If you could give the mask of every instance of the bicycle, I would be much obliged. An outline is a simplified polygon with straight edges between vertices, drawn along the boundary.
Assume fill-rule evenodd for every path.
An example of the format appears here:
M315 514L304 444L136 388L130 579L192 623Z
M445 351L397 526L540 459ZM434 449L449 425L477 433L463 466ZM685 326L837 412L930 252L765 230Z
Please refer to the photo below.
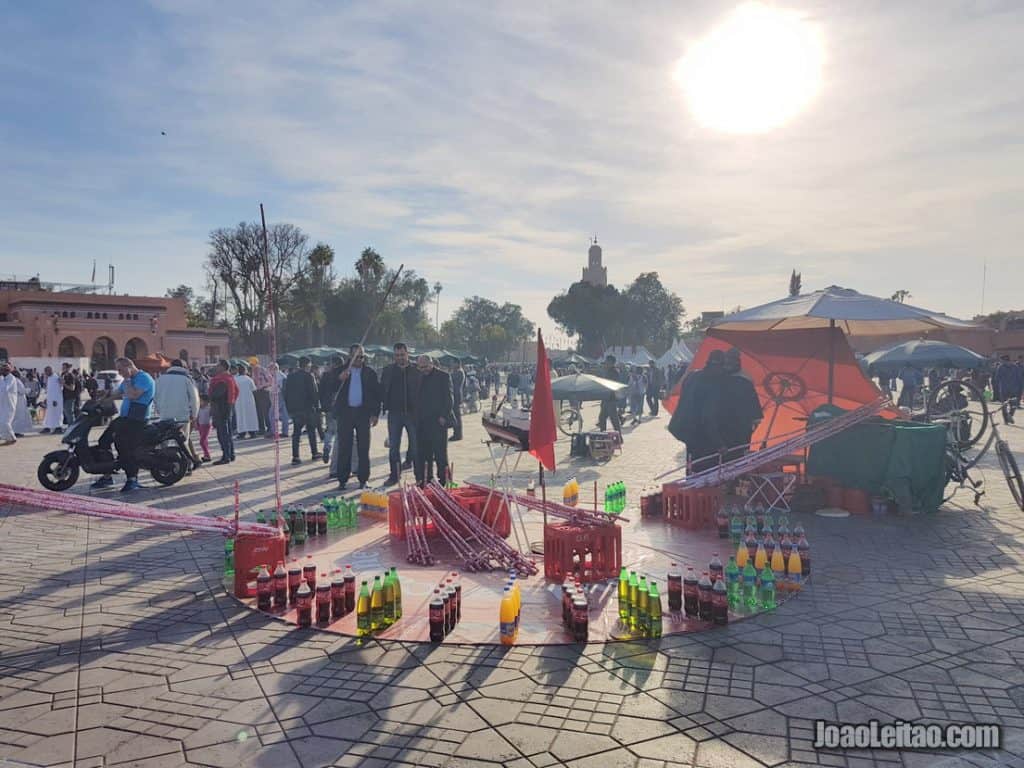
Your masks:
M929 398L926 414L928 422L945 424L947 429L946 456L946 469L947 485L956 484L952 492L942 502L949 501L958 490L969 486L975 495L976 505L985 491L980 489L984 482L971 476L971 471L994 445L999 464L1012 496L1020 509L1024 511L1024 484L1018 464L1007 442L1001 437L993 415L989 410L982 392L972 383L961 380L949 380L939 385ZM980 449L976 447L987 430L989 435ZM967 454L972 448L977 452L972 455Z
M570 401L568 406L562 406L559 411L558 418L558 430L568 437L582 433L583 427L583 419L581 411L581 404L573 401Z

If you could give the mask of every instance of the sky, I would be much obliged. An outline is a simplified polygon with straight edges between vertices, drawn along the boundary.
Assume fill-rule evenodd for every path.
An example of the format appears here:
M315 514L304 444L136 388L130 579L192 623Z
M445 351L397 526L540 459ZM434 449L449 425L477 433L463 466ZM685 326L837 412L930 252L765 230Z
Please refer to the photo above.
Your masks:
M797 13L821 40L821 83L813 99L790 122L760 134L726 134L696 120L675 74L679 60L736 8L737 3L690 1L552 3L404 2L63 2L4 3L0 39L0 273L88 283L93 262L116 265L118 291L158 295L184 281L201 289L210 230L258 218L261 201L271 222L288 221L336 249L338 271L345 274L366 245L442 285L441 319L464 297L476 294L521 304L528 317L553 332L545 307L552 296L580 278L591 235L598 236L611 282L622 288L643 271L655 271L682 299L688 314L758 304L785 296L791 269L801 271L805 291L835 284L882 296L907 288L915 304L966 318L987 310L1024 308L1018 270L1024 231L1024 3L1007 2L799 2L768 4Z

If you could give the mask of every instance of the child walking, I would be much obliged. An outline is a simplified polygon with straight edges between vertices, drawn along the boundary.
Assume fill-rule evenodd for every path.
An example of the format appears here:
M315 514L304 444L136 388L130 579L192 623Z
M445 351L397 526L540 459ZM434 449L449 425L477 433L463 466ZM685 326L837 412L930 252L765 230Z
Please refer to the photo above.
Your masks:
M200 408L196 418L200 445L202 452L202 461L208 463L211 459L209 445L209 434L211 430L212 420L209 395L203 394L200 397Z

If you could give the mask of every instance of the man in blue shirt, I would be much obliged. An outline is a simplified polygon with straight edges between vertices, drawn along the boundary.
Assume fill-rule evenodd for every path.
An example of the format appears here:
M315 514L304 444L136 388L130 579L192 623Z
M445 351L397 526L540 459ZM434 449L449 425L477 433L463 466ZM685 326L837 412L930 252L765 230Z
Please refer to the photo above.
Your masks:
M135 459L135 452L149 418L155 391L155 382L149 374L138 369L132 360L118 357L114 364L123 380L114 393L122 398L119 418L115 419L99 441L100 447L108 447L111 437L116 447L119 461L127 480L121 490L124 494L142 488L137 479L139 467ZM103 488L113 484L113 478L109 475L99 478L92 484L92 488Z
M365 365L365 354L361 345L355 344L350 351L350 363L339 375L341 384L334 402L334 414L337 424L338 481L340 489L345 489L351 470L353 433L355 437L358 459L357 475L361 488L366 486L370 471L369 448L371 427L377 424L381 408L381 397L378 379L374 370Z

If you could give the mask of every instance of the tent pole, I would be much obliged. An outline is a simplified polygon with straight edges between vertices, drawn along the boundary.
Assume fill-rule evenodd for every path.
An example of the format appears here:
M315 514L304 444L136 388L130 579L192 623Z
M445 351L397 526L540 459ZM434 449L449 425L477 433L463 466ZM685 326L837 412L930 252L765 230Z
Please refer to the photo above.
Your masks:
M833 404L834 378L835 344L834 341L834 331L836 327L836 323L834 319L830 319L829 353L828 368L828 387L827 392L829 405Z

